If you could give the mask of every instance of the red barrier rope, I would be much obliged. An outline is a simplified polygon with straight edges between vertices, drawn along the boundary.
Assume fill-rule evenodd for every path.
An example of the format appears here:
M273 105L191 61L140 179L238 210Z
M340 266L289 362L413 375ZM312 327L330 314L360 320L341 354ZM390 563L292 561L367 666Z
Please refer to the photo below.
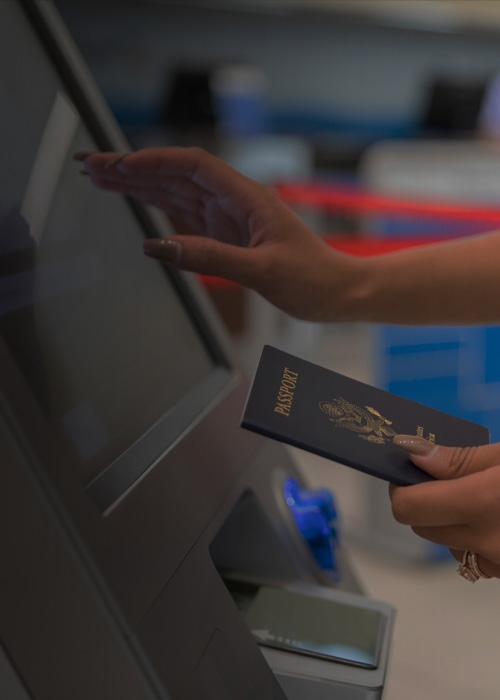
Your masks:
M297 204L308 205L328 211L357 212L367 214L390 214L403 217L414 217L485 222L492 224L500 224L500 207L468 206L462 206L447 202L433 202L411 199L378 195L362 190L337 185L289 183L282 183L275 186L275 191L281 199L289 204Z
M450 240L449 238L412 238L408 237L396 239L358 238L354 238L351 236L334 237L326 236L323 238L328 245L338 251L351 255L362 257L366 257L380 255L404 249L436 243L441 241Z

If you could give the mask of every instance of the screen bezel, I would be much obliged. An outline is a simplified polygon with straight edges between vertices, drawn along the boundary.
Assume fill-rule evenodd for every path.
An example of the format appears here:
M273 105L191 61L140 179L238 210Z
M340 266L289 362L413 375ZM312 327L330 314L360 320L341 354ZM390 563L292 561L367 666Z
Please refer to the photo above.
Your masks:
M213 371L201 382L191 390L139 438L85 485L86 491L102 514L107 515L148 472L168 449L218 400L230 389L237 371L213 329L214 325L195 283L183 273L164 268L164 273L168 278L192 322L214 365ZM32 27L46 47L55 71L59 76L100 150L126 151L130 149L105 103L94 89L92 78L70 42L65 40L65 29L50 3L20 0ZM154 210L126 197L132 213L146 237L162 237L172 232L167 223Z

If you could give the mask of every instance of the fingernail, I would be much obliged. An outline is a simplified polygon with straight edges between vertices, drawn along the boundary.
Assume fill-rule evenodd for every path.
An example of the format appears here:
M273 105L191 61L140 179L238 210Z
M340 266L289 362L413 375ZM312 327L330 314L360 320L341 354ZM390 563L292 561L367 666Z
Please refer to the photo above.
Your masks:
M393 443L406 449L411 454L422 456L430 456L437 450L438 446L434 443L419 436L405 435L396 435L393 439Z
M83 152L76 152L73 156L73 160L78 161L84 161L86 157L90 156L91 154L95 152L85 151L81 151Z
M173 241L167 238L163 238L161 239L147 239L143 244L143 252L147 255L159 259L164 262L171 263L175 263L179 261L181 253L181 246L177 241Z
M104 169L107 169L117 164L123 160L130 153L123 153L118 155L104 165Z

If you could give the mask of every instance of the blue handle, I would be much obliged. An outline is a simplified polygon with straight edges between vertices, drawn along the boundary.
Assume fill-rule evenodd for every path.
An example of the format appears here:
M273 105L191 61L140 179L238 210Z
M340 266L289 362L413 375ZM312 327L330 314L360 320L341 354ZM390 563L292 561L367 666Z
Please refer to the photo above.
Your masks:
M326 489L310 490L302 488L297 480L289 477L284 484L284 494L286 502L302 535L308 544L319 566L323 569L333 573L337 572L337 561L336 552L339 544L338 529L338 517L333 494Z

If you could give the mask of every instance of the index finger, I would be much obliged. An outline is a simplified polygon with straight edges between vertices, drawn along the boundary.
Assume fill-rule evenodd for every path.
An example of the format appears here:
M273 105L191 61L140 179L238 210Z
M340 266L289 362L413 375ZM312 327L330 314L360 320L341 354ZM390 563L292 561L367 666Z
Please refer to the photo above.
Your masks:
M164 148L148 148L126 155L117 162L116 170L132 177L141 177L155 175L170 177L174 176L187 178L203 188L211 194L228 195L234 190L235 182L241 181L252 182L224 162L200 148L194 147L183 148L179 147L166 147Z
M500 467L494 467L489 470L475 473L456 479L427 482L413 486L401 487L392 486L390 492L392 508L395 519L400 523L413 526L440 526L468 524L477 518L477 514L486 510L488 502L492 495L492 479L496 480L500 488Z
M91 175L94 184L101 188L129 194L131 189L149 191L160 190L169 195L178 195L197 202L202 201L204 197L209 197L213 194L208 188L197 183L194 175L196 171L195 158L190 151L200 149L172 148L150 148L136 152L120 153L111 152L79 153L75 154L74 159L84 161L85 173ZM214 174L219 167L218 160L214 158L210 168L210 176L206 179L213 184L218 181Z

